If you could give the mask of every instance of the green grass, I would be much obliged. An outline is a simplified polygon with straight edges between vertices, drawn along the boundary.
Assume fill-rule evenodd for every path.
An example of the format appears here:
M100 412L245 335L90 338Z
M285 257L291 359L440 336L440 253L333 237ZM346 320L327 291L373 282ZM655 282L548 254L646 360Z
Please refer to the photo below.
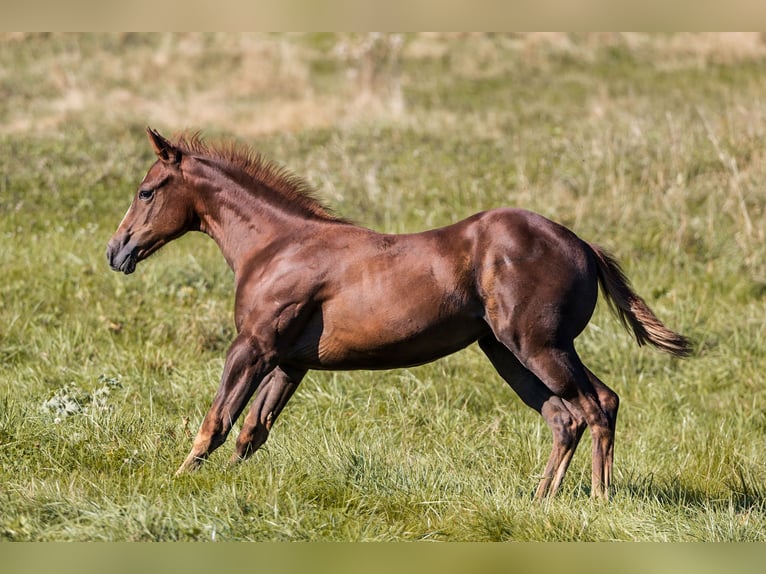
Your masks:
M316 35L69 35L0 37L0 465L0 538L8 540L541 540L766 541L766 385L766 248L764 242L766 109L764 105L766 44L712 43L708 37L632 36L405 35L401 46L387 37ZM577 345L585 362L621 395L613 494L609 504L590 500L590 438L585 436L558 498L538 504L530 499L551 446L543 419L522 405L475 347L429 365L395 372L309 373L276 425L267 445L245 465L227 467L233 438L196 475L172 478L214 394L233 327L233 278L213 242L199 235L180 238L127 277L109 271L104 248L153 158L142 128L148 124L170 133L187 128L245 141L309 179L338 213L381 231L406 232L449 223L476 211L503 205L524 206L560 221L618 254L637 290L669 325L696 339L698 354L682 362L636 346L602 304Z

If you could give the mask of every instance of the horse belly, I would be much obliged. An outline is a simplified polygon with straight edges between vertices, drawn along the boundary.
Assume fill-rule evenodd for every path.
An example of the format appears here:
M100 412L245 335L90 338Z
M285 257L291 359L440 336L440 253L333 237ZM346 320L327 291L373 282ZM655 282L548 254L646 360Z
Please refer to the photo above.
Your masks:
M373 333L357 330L353 333L346 333L344 337L333 338L329 337L320 344L320 360L321 368L332 369L383 369L413 366L427 363L460 350L475 341L488 328L483 321L473 320L448 321L421 331L400 336L396 333L377 332Z
M413 366L426 363L455 352L467 346L489 330L483 319L476 315L465 314L419 323L416 318L398 316L365 320L361 319L336 322L332 316L317 315L309 324L303 336L296 342L293 361L307 368L322 370L383 369Z

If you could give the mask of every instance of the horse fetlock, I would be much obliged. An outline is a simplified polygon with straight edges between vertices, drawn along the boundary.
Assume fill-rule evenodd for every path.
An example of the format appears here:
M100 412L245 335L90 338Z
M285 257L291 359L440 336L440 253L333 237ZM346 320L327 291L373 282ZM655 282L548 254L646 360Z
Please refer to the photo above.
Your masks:
M209 444L208 451L213 451L224 443L227 437L228 432L218 432L211 435L208 442Z
M251 429L243 429L238 438L236 443L235 454L240 460L244 460L248 458L266 442L270 430L261 424L256 427Z
M591 490L590 498L594 500L599 500L608 501L610 497L609 494L609 487L602 484L593 484Z
M551 492L551 484L553 480L553 475L543 476L540 480L534 496L534 500L541 500L550 496L554 493Z
M179 476L197 470L207 458L207 454L199 454L192 450L176 472L174 476Z

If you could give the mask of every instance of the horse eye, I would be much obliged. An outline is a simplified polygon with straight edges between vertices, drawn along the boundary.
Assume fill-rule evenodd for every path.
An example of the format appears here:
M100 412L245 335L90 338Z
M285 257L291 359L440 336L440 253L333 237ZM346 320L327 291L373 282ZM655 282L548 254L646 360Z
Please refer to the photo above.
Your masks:
M139 199L146 201L147 201L153 197L154 191L153 189L140 189L138 195Z

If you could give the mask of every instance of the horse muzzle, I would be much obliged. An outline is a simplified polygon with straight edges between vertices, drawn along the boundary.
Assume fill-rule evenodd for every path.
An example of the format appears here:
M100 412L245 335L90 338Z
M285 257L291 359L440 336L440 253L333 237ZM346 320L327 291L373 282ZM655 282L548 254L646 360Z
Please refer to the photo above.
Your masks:
M127 275L134 272L138 261L137 250L137 246L130 241L123 243L118 240L112 239L107 246L107 259L110 266L114 271L120 271Z

